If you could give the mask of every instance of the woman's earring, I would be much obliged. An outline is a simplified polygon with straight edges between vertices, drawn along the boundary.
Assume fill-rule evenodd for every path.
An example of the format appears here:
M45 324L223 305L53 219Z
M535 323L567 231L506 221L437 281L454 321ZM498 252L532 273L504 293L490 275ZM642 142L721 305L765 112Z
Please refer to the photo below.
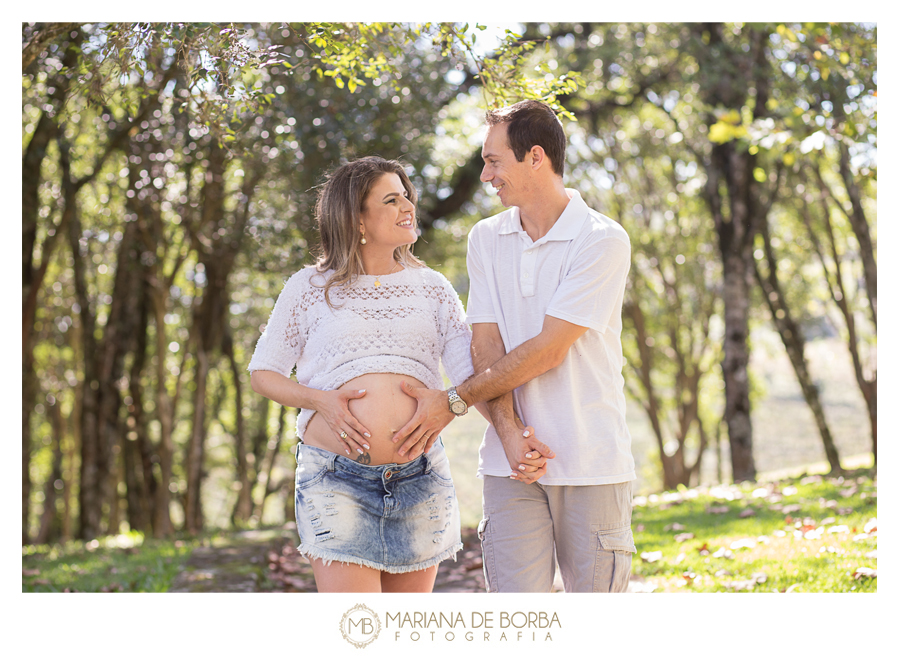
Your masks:
M360 244L363 245L367 244L367 242L364 234L363 234L360 241Z

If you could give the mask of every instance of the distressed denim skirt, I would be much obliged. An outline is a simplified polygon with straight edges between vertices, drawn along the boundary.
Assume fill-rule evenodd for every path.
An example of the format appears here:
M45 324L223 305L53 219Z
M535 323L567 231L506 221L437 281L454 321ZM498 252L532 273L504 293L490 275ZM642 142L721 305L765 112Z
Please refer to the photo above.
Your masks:
M296 449L295 513L300 541L299 552L307 557L322 559L325 564L335 561L362 565L390 573L402 573L425 569L455 555L461 548L459 510L446 453L440 438L427 453L406 464L363 465L337 454L301 443Z

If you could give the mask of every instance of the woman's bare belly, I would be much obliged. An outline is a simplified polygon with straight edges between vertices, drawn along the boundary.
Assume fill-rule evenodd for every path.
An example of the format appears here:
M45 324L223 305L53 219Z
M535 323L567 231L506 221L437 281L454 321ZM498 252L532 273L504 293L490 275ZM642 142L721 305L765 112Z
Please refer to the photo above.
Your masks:
M350 458L365 464L374 465L393 463L405 463L409 461L409 453L403 456L396 453L402 443L394 444L391 440L392 436L409 421L415 413L417 404L415 399L405 394L399 386L404 381L414 388L425 388L424 384L413 377L390 373L370 373L351 380L341 386L339 390L349 389L356 390L365 389L367 393L363 397L349 401L350 412L372 435L366 441L371 448L362 455L351 449ZM304 443L346 456L345 448L322 417L316 413L308 423L302 439Z

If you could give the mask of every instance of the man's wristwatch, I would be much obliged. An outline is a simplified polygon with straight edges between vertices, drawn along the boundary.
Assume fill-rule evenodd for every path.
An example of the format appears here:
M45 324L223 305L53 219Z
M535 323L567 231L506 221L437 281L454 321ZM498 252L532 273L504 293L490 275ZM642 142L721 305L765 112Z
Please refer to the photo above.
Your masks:
M448 391L448 395L449 407L452 413L453 413L457 416L461 416L466 414L468 410L468 406L464 400L457 394L456 387L451 387Z

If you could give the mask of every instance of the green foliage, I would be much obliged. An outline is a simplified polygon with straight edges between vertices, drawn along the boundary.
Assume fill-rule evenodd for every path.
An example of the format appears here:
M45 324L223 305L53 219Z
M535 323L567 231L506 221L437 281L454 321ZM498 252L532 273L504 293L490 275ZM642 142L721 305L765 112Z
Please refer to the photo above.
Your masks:
M633 522L638 553L634 558L632 572L643 579L645 587L654 591L726 592L731 591L778 592L876 592L877 538L877 481L871 473L858 473L846 478L815 475L754 485L687 488L636 499Z
M112 536L86 542L71 541L61 544L23 547L22 564L22 592L164 592L168 590L180 567L200 541L196 539L157 540L145 539L141 533L132 532L124 535Z

